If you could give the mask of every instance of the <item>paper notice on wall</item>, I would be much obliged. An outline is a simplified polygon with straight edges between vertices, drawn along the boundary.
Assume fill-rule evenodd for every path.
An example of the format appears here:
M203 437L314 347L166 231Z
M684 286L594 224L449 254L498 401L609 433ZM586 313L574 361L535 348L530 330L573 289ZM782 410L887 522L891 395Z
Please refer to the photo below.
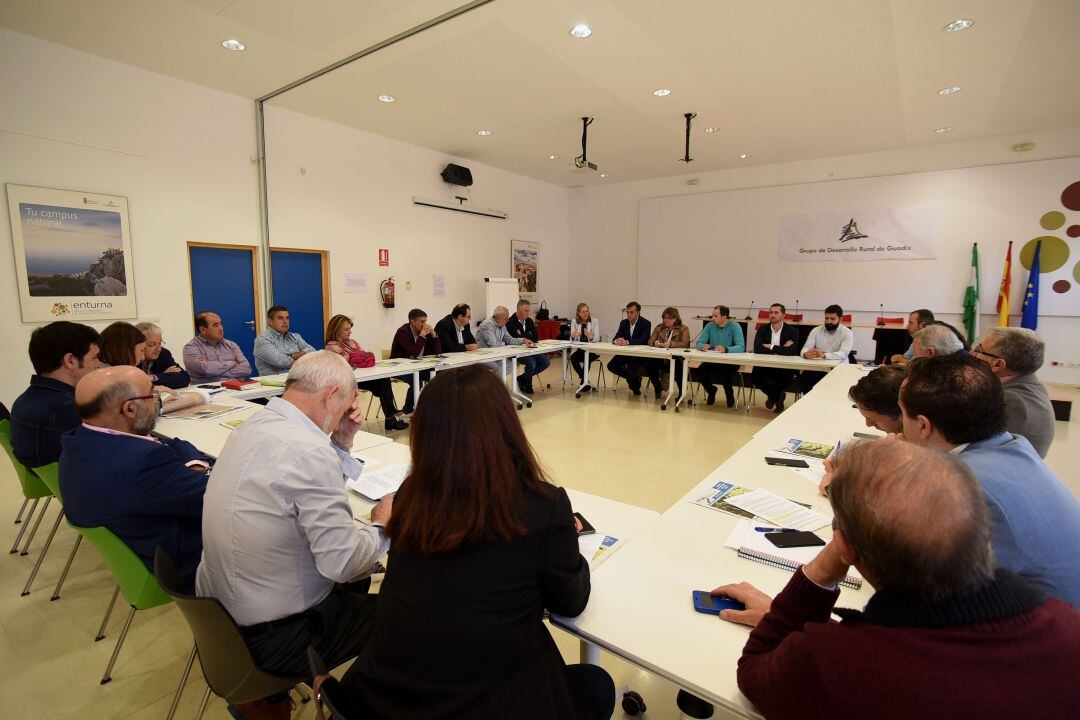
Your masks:
M917 206L913 207L782 215L780 219L778 257L782 260L797 262L862 261L930 259L937 258L940 212L937 206Z
M367 294L367 275L364 273L345 273L345 293L352 293Z
M439 274L432 275L433 281L433 297L445 297L445 275Z

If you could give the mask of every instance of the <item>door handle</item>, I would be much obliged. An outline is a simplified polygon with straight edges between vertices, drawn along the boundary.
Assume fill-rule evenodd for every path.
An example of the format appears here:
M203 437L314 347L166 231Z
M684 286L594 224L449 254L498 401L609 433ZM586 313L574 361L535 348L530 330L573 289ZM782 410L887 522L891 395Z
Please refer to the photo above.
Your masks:
M253 320L249 321L244 321L244 325L245 324L253 328L255 325L255 321Z

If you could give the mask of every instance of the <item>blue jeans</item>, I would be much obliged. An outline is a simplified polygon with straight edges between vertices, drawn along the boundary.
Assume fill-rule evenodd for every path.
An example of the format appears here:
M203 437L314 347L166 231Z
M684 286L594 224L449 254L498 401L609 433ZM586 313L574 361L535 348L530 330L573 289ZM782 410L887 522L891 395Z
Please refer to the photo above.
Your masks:
M550 366L550 361L548 357L544 355L534 355L518 359L520 363L523 367L523 371L519 378L521 385L525 388L531 389L533 377L541 373Z

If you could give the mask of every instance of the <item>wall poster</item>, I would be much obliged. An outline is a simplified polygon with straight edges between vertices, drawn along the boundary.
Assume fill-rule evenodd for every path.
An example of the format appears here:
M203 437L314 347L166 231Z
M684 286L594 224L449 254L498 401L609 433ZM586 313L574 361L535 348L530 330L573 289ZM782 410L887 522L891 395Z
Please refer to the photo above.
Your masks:
M538 283L538 265L539 243L516 240L512 240L512 276L517 279L520 298L528 300L535 304L539 302Z

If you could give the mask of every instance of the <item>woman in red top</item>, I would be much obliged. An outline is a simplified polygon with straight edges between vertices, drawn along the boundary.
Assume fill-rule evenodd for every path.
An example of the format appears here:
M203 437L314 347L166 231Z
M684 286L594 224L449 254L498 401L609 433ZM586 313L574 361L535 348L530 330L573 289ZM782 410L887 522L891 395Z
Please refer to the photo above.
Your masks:
M335 315L328 323L325 340L325 349L339 354L346 359L353 368L362 368L375 366L375 354L366 351L355 341L350 338L353 323L349 317L342 315ZM385 420L384 426L387 431L407 429L409 425L403 419L403 413L397 409L390 380L385 378L357 383L358 387L375 395L379 398Z

